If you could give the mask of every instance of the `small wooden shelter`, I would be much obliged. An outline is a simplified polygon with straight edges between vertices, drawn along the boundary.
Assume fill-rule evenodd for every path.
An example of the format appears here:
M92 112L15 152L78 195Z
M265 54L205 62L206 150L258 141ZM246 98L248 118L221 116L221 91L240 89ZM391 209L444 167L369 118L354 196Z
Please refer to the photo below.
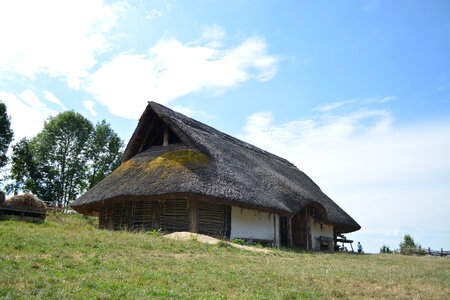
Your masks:
M360 226L334 202L303 172L286 160L235 138L154 102L149 102L124 152L122 164L111 174L72 203L72 208L83 214L99 216L99 227L107 229L148 230L159 229L167 232L190 231L228 239L241 239L318 250L333 250L336 235L359 230Z
M46 217L46 208L45 203L34 195L30 194L16 195L4 201L5 200L3 192L0 192L0 220L11 219L23 220L30 221L43 221Z

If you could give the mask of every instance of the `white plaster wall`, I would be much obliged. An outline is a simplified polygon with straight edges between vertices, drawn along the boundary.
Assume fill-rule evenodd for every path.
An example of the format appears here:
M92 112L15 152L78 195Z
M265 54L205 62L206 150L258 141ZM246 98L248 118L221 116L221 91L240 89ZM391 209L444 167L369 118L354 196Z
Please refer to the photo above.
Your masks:
M231 213L231 228L230 239L240 238L247 239L251 239L274 240L275 238L274 234L276 229L274 217L275 215L272 213L262 212L255 210L247 209L243 209L238 207L232 206Z
M325 237L334 238L333 233L333 226L331 225L318 222L314 222L313 218L309 216L311 237L312 246L312 250L320 250L320 241L316 239L317 236L317 238L321 236ZM329 251L333 251L334 244L333 242L329 244ZM322 223L322 227L321 229L321 225Z

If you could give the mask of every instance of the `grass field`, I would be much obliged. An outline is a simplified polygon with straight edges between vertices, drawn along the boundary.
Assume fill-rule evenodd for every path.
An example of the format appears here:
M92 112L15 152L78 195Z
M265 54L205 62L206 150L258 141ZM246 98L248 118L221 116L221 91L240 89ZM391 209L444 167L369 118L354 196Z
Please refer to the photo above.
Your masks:
M148 233L110 232L96 229L96 219L86 219L78 215L64 215L58 214L49 216L43 224L37 224L14 221L0 221L0 298L13 299L44 298L73 299L146 298L240 299L309 299L352 298L450 299L450 259L438 257L415 257L396 255L366 255L295 252L284 250L276 250L270 254L255 253L236 249L224 243L214 246L202 244L195 240L183 242L170 240Z

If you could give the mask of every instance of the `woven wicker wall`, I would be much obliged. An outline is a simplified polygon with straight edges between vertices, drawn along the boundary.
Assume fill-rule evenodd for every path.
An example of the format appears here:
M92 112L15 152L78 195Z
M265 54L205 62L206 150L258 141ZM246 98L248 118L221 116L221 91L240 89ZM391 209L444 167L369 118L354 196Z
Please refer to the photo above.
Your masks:
M138 200L140 201L127 201L119 203L113 206L108 206L100 208L99 221L99 228L113 230L145 230L160 229L164 232L189 231L189 218L188 201L183 199L176 200L154 201ZM198 202L198 233L223 238L229 237L230 217L230 207L225 205L207 203L205 202Z
M227 214L228 210L228 206L222 205L213 204L205 203L199 203L198 210L198 232L201 234L205 234L210 236L219 237L227 237L227 222L228 218Z
M162 201L160 205L160 227L162 231L167 232L185 231L189 231L189 224L187 200L169 200L167 201Z

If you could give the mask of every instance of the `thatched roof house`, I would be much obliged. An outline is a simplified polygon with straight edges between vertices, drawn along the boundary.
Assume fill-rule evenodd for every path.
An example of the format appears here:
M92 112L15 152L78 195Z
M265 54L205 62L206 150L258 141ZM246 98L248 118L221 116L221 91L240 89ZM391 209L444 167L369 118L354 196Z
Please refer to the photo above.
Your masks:
M45 203L33 194L28 194L16 195L9 198L4 201L4 194L0 190L0 219L15 219L31 221L43 221L46 217L46 207Z
M288 161L235 138L154 102L150 102L141 117L123 155L123 163L110 175L84 194L72 204L72 208L81 213L100 216L100 227L115 229L119 228L138 229L160 228L166 231L188 230L228 238L238 238L268 241L278 244L295 245L312 249L331 247L333 238L338 234L359 230L360 226L334 202L304 173Z

